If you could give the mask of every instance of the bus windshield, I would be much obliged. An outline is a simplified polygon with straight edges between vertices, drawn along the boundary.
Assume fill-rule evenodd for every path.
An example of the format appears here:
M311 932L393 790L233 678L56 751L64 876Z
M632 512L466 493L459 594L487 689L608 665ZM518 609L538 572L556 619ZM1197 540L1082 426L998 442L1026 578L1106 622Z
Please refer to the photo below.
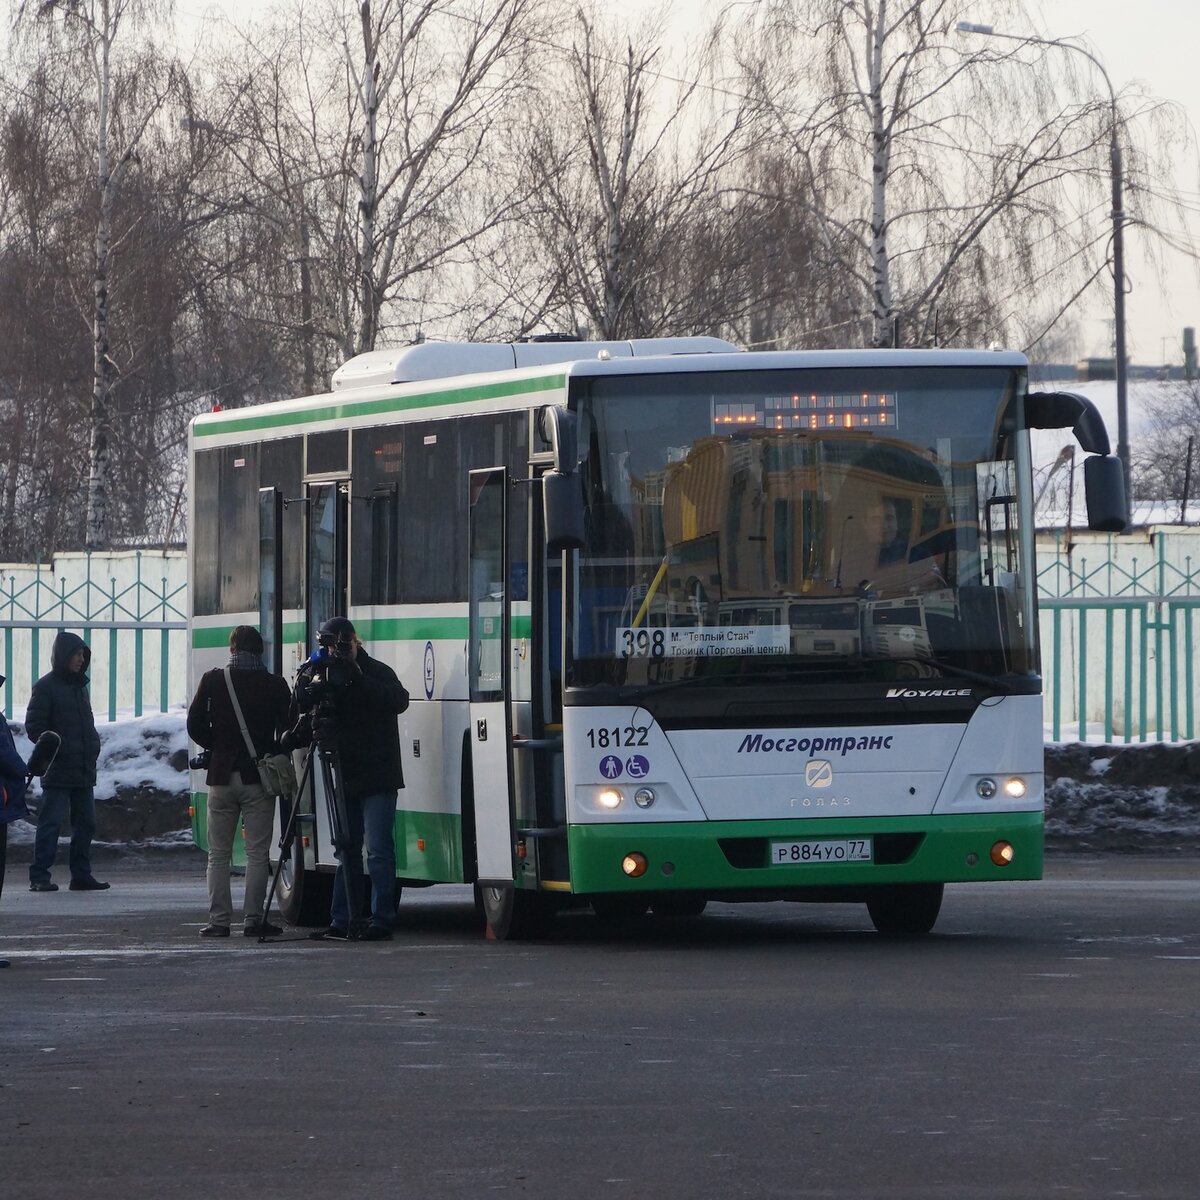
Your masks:
M974 680L1005 690L1025 690L1037 664L1033 608L1018 539L1018 438L1014 433L1023 373L1006 367L925 366L918 368L839 368L625 376L580 380L576 400L587 537L574 574L567 662L568 687L677 687L693 681L750 684L773 678L834 684L932 679Z

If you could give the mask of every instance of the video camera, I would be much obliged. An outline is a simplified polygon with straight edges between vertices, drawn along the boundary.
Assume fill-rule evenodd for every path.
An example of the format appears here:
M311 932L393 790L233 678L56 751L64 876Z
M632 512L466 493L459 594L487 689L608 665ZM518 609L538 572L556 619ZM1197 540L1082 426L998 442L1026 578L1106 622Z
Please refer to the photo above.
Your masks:
M338 698L352 683L357 672L355 663L356 647L353 640L330 633L320 633L317 648L300 670L298 686L303 685L312 704L312 710L302 713L294 728L285 732L281 741L283 749L290 753L293 749L311 744L314 740L331 744L335 741Z
M188 764L191 769L197 771L206 771L211 764L212 751L208 749L204 749L188 759Z
M340 638L331 634L320 634L318 638L318 647L306 665L312 682L320 688L322 692L346 687L352 682L354 675L353 663L356 652L354 641ZM321 692L317 692L318 702L321 698Z

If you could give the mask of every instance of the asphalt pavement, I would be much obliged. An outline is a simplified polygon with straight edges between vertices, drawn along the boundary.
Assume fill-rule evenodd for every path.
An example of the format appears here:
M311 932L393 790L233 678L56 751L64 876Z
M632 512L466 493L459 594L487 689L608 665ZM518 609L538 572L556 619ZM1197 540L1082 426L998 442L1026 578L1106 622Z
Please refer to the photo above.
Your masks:
M271 1197L277 1196L520 1197L1195 1197L1200 1185L1194 1150L1200 1119L1200 859L1050 857L1044 882L950 887L935 933L920 940L879 938L861 905L713 904L702 917L610 927L581 912L561 918L548 940L521 944L484 941L466 887L405 891L392 943L319 944L292 930L275 942L199 939L206 909L202 867L188 859L102 864L110 892L29 894L25 868L9 866L0 916L0 1040L0 1198Z

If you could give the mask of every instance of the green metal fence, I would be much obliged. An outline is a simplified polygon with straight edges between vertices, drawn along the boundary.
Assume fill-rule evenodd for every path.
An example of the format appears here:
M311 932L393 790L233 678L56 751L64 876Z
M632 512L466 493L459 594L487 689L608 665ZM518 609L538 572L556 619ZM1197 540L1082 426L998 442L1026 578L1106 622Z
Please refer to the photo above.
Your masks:
M90 676L94 709L111 721L124 711L140 717L147 709L163 711L186 698L186 587L182 555L136 552L94 558L90 555L65 556L53 564L8 569L0 581L0 626L2 671L8 681L4 691L4 716L22 715L33 682L50 668L50 650L56 633L67 629L79 633L92 649Z
M1047 736L1058 742L1100 737L1115 742L1192 740L1197 736L1198 683L1195 658L1200 608L1200 529L1164 527L1127 535L1051 534L1039 536L1039 606ZM22 715L32 682L49 668L50 645L60 628L80 632L92 647L92 695L97 714L112 720L121 712L163 711L186 701L186 565L183 551L135 552L104 556L62 555L53 564L0 568L0 671L9 678L3 694L5 716Z
M1039 599L1047 733L1054 741L1096 738L1117 742L1193 740L1196 736L1197 683L1195 665L1197 622L1200 605L1200 532L1182 528L1159 528L1136 535L1082 537L1073 541L1061 533L1043 538L1039 545Z

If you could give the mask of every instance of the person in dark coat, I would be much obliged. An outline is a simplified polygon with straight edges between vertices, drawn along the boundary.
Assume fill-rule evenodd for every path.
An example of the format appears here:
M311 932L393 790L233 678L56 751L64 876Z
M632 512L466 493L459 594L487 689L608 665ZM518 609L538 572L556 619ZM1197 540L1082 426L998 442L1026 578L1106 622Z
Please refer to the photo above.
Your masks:
M263 788L254 759L277 750L289 716L291 692L284 679L269 672L263 661L264 642L254 626L237 626L230 635L229 684L223 667L210 670L201 677L187 715L187 731L192 740L211 753L206 779L209 786L207 812L209 923L200 932L203 937L229 937L232 918L230 863L238 822L242 820L246 860L243 918L243 936L275 936L283 930L261 920L269 877L269 855L276 799ZM251 754L228 689L233 686L255 754Z
M320 651L298 672L294 709L300 713L312 713L314 737L337 746L341 763L346 821L347 856L338 856L329 928L311 935L318 938L346 939L353 929L348 897L359 895L363 841L365 836L368 872L372 887L370 921L362 936L365 941L388 940L392 937L396 868L394 833L397 793L403 786L398 715L408 709L409 695L391 668L370 656L357 637L353 624L346 617L334 617L321 626L319 633ZM331 671L344 677L340 686L330 686L323 678ZM349 873L349 891L344 873Z
M25 799L27 780L27 765L17 751L11 730L0 711L0 896L3 890L6 862L8 827L11 822L28 815ZM8 960L0 958L0 969L10 966ZM0 674L0 687L4 684L6 678Z
M26 735L35 742L48 729L60 735L61 743L58 754L43 779L33 858L30 868L30 891L50 893L59 889L51 880L61 823L69 814L72 831L69 858L71 891L105 890L111 885L94 879L89 856L96 825L94 790L100 745L88 692L87 670L92 651L76 633L60 632L53 643L50 672L35 682L25 717Z

